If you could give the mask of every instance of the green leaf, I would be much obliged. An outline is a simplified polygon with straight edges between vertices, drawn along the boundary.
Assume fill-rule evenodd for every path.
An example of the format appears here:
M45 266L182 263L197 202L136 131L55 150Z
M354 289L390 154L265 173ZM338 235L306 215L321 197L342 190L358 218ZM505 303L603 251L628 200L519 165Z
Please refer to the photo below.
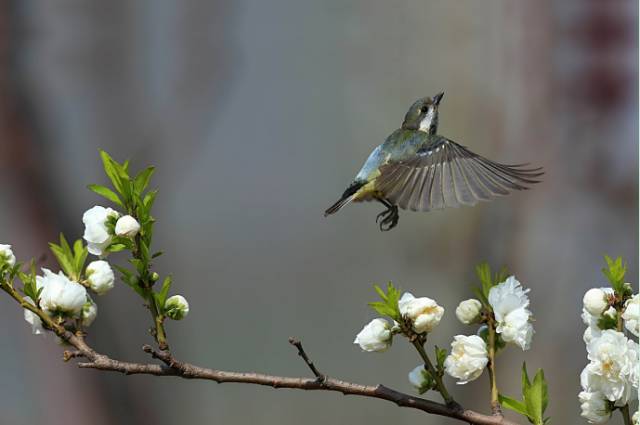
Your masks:
M507 396L503 395L504 394L499 394L499 401L503 407L504 407L522 415L528 417L528 414L526 406L522 401L519 401Z
M86 259L88 255L88 249L83 243L81 239L75 241L73 249L74 251L74 263L75 271L78 277L80 277L82 273Z
M444 363L448 354L447 350L446 349L442 349L437 346L435 346L435 355L436 359L437 369L440 373L444 371Z
M157 305L159 310L162 311L164 307L166 301L168 297L168 295L172 282L170 275L164 279L161 289L158 293L154 293L154 297L156 300Z
M529 421L535 425L545 425L544 413L548 405L548 389L543 370L539 369L534 377L533 382L530 382L526 368L526 363L523 363L522 374L522 385L524 405L525 405Z
M55 243L49 243L50 249L56 258L63 272L73 280L78 280L79 276L77 276L75 265L75 258L68 243L65 238L61 232L60 237L60 245L56 245Z
M147 187L153 174L155 169L151 166L143 170L135 177L134 181L134 185L135 189L138 194L142 194Z
M399 290L393 286L393 285L390 281L387 286L387 292L385 293L381 288L374 284L374 289L383 301L381 302L376 302L368 303L368 305L381 315L387 316L394 320L399 321L401 318L400 312L398 306L398 302L400 298L401 294Z
M126 249L128 247L124 244L120 243L114 243L116 244L112 244L107 247L106 251L113 253L122 251Z
M383 316L387 316L391 317L395 314L395 310L388 306L386 303L382 302L371 302L367 304L375 311L379 314Z
M616 311L616 315L612 317L608 314L602 314L598 319L597 324L598 328L602 330L613 329L617 329L617 315L618 313Z
M121 180L120 174L116 167L117 164L106 151L100 149L100 155L102 160L105 173L112 183L117 192L121 194L123 193L123 186Z
M111 201L120 206L124 207L124 206L118 195L107 187L95 184L91 184L87 186L87 188L97 194Z
M155 201L158 192L157 190L154 190L150 191L144 196L143 201L144 208L146 209L146 210L148 214L151 210Z
M623 264L622 258L617 256L616 260L612 260L609 256L605 255L605 260L607 264L607 267L602 269L602 272L609 281L616 294L620 295L624 293L625 289L624 280L627 269L626 263Z

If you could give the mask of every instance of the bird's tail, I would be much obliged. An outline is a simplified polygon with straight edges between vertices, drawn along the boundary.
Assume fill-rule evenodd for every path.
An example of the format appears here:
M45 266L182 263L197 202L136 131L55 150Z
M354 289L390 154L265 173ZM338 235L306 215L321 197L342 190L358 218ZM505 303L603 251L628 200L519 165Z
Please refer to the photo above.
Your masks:
M333 214L340 210L345 205L352 201L356 193L364 184L363 182L354 182L347 188L339 200L337 201L324 212L325 217L329 215Z
M352 200L354 195L353 194L351 195L346 197L342 197L325 211L324 214L325 217L329 215L333 214L340 210L343 206L347 204Z

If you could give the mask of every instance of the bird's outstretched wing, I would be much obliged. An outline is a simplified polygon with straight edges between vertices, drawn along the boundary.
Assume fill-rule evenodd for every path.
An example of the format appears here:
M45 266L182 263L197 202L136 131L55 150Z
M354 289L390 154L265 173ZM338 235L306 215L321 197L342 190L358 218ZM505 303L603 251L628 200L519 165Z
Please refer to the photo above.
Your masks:
M445 138L441 138L417 151L415 155L403 160L390 162L380 167L380 173L375 182L375 190L383 195L387 199L402 208L417 211L427 211L462 205L473 205L482 200L489 200L498 196L506 195L514 190L526 190L529 185L539 182L537 178L543 174L542 168L528 168L526 164L508 165L497 163L472 152L463 146Z

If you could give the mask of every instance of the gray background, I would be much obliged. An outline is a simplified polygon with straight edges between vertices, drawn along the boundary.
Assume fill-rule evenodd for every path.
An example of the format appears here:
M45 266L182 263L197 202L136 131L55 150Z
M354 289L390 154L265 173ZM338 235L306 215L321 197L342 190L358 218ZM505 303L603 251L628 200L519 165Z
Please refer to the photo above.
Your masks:
M470 296L474 265L482 260L508 265L531 291L536 333L531 351L508 350L499 357L498 384L505 393L517 394L521 361L545 369L551 392L550 414L556 424L579 423L578 374L586 362L580 316L582 294L587 288L605 283L599 272L603 253L625 256L630 262L630 281L637 283L638 234L637 3L629 1L292 1L92 1L2 2L0 134L0 225L3 243L12 243L19 258L39 257L61 229L71 238L82 235L81 213L101 200L84 188L90 182L105 183L96 150L103 147L119 159L131 158L135 167L157 165L157 247L167 253L156 263L160 272L174 275L175 289L191 301L189 318L167 327L177 357L216 368L293 375L309 374L286 340L291 334L301 338L319 367L329 375L369 384L380 383L411 392L405 374L419 363L417 355L401 340L385 355L365 354L350 343L363 324L374 316L365 303L374 299L371 285L392 280L405 289L437 299L447 312L431 340L446 347L454 334L475 332L456 322L453 312L459 301ZM238 385L114 375L79 369L61 362L61 349L52 338L32 337L15 304L0 299L1 370L0 403L4 424L91 424L176 423L267 424L367 423L371 424L454 423L375 400ZM381 234L374 223L379 205L355 205L325 220L321 213L344 189L372 148L400 124L406 109L416 98L445 91L440 120L441 133L497 161L529 162L546 167L544 182L531 191L475 207L423 214L403 213L397 230ZM139 346L149 342L147 313L127 287L121 285L99 300L100 315L91 330L90 343L118 359L146 360ZM466 406L488 412L487 374L463 388L447 381L456 397Z

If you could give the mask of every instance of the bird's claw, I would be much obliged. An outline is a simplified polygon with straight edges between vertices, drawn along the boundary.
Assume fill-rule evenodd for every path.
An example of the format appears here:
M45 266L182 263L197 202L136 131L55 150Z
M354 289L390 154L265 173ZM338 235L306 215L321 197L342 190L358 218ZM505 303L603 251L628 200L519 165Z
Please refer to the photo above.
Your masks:
M376 218L376 223L378 223L381 231L388 231L394 228L398 224L399 218L398 207L394 205L390 207L386 210L378 214Z

